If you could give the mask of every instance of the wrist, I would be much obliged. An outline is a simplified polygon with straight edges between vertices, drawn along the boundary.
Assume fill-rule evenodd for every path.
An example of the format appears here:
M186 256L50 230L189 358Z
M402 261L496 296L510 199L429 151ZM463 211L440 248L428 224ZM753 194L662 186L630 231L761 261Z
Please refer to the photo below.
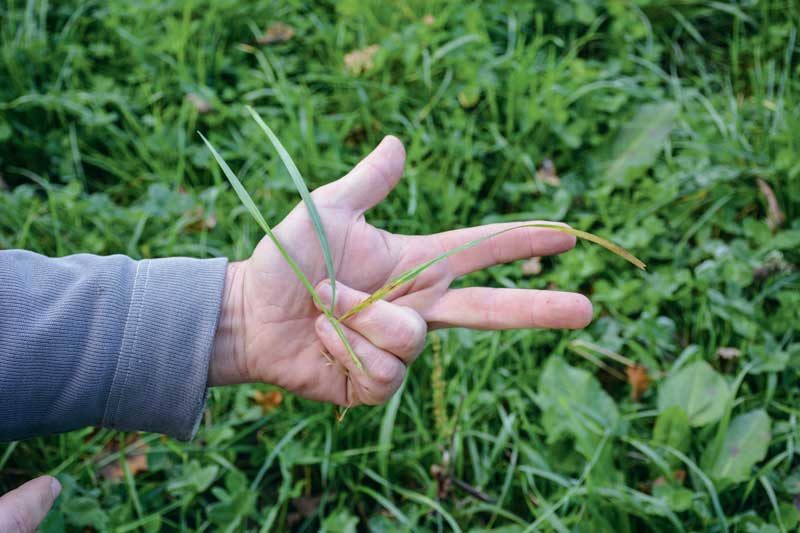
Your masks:
M209 367L208 382L209 386L231 385L247 381L246 368L244 362L245 332L243 291L246 261L229 263L227 267L224 291Z

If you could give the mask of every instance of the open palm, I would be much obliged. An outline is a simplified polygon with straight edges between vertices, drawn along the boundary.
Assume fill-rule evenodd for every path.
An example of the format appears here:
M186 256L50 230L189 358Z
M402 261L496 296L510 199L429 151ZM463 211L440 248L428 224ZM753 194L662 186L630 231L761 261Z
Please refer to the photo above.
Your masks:
M223 309L209 380L213 385L252 381L270 382L307 398L347 405L383 403L401 385L407 367L422 350L428 327L465 327L481 329L543 328L580 328L588 324L592 314L591 304L581 294L539 290L477 288L449 289L453 280L470 272L519 259L560 253L574 247L574 236L543 228L524 228L501 235L452 256L344 322L343 329L366 369L357 369L337 336L272 242L264 237L249 260L230 265ZM452 248L511 225L490 225L422 236L395 235L367 224L363 213L385 198L401 177L406 154L400 141L390 135L346 176L313 192L329 243L336 273L336 316L340 316L371 293L401 273ZM320 246L305 207L300 203L274 230L275 235L316 287L325 304L330 302L330 286Z

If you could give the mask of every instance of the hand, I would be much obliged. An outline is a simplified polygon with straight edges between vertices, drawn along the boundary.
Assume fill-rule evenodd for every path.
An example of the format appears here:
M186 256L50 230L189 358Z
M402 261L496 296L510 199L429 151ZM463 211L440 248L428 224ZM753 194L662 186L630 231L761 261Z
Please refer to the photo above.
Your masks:
M422 350L428 328L463 327L482 329L539 328L583 328L591 321L592 306L581 294L536 290L477 288L449 289L453 280L470 272L524 258L562 253L574 247L574 236L546 228L525 228L502 234L435 265L408 284L344 322L343 328L366 371L357 370L337 336L271 241L265 237L248 260L229 265L224 300L209 376L211 386L256 381L275 384L307 398L344 405L384 403L401 385L406 368ZM401 178L405 157L404 147L397 138L389 136L346 176L312 192L326 231L336 271L336 317L342 314L379 287L406 270L455 247L514 224L496 224L422 236L395 235L367 224L363 213L384 199ZM323 257L307 211L301 202L273 231L329 305L330 293Z
M61 491L61 487L58 481L50 476L41 476L28 482L0 497L0 532L19 533L35 532Z

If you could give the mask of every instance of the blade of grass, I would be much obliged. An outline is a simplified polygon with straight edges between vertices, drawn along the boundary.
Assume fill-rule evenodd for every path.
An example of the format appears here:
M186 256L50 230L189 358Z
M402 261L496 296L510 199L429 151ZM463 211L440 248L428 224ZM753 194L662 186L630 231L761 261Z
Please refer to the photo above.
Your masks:
M663 445L660 447L683 462L694 475L700 480L707 490L712 502L712 505L722 526L722 530L726 533L729 531L725 514L721 506L718 495L713 483L700 467L687 456L678 450L669 446Z
M342 321L346 320L376 301L382 298L401 285L414 279L430 267L457 253L476 246L487 240L511 231L524 228L537 227L552 229L573 235L579 238L593 242L607 249L643 270L647 268L645 264L626 250L612 242L590 233L554 223L546 222L536 222L538 223L523 224L496 232L474 240L452 249L434 258L408 270L377 290L343 315L340 319Z
M326 234L318 211L305 182L290 155L278 138L255 110L250 106L245 107L267 136L280 157L304 203L310 217L318 239L323 255L331 285L331 302L330 309L334 309L336 292L335 275L332 256Z
M236 175L218 152L202 133L198 132L237 194L240 200L273 243L286 261L298 279L330 322L357 368L363 371L363 366L346 337L339 321L334 316L322 303L314 287L290 255L282 245L272 231L269 225Z

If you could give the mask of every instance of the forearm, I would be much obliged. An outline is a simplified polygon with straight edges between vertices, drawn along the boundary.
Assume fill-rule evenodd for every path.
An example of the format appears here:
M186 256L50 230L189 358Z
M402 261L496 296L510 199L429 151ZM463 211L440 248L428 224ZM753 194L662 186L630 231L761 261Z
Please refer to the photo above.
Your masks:
M163 259L136 261L121 256L101 257L82 255L53 259L22 251L0 251L0 441L64 431L89 425L162 432L181 439L189 439L196 429L205 400L208 371L225 279L226 260Z

